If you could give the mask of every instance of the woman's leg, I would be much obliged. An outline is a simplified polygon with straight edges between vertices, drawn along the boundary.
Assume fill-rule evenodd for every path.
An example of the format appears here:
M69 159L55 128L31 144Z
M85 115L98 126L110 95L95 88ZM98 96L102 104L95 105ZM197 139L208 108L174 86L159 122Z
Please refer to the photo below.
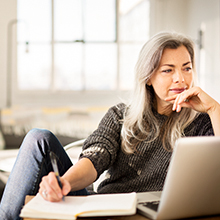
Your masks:
M73 164L58 140L50 131L41 129L32 129L25 137L21 146L14 166L7 182L2 199L0 206L0 219L8 220L11 219L19 219L19 214L24 202L26 195L35 195L38 191L40 182L42 177L52 171L52 167L50 161L49 152L53 151L56 156L60 174L62 176ZM85 192L83 189L82 191L76 192L76 194L84 194Z

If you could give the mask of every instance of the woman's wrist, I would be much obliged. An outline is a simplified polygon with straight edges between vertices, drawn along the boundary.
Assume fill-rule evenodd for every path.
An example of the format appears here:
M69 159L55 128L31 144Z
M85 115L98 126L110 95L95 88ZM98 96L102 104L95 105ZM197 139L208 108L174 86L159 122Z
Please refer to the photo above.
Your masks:
M209 116L211 120L213 129L214 131L215 136L220 136L220 105L217 101L214 106L213 104L213 107L208 110L207 113Z
M211 106L213 107L211 107L207 110L207 114L211 117L216 114L220 114L220 105L216 100L215 103Z

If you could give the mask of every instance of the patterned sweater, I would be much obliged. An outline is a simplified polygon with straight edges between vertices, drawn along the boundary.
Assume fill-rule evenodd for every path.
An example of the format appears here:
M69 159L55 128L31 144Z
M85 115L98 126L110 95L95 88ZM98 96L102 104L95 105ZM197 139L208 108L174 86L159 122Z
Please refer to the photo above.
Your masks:
M170 159L172 153L165 150L162 146L160 138L158 138L152 142L148 143L144 141L139 144L137 148L137 153L131 154L125 154L121 149L121 145L120 134L122 126L121 119L123 118L123 114L125 110L125 105L123 104L111 107L101 121L98 127L87 139L84 144L82 153L81 153L80 158L89 158L92 162L98 174L97 178L106 170L108 170L105 180L101 182L98 188L98 193L113 193L134 192L155 191L162 190ZM209 115L201 113L185 130L185 136L201 136L214 135ZM160 120L162 125L165 120L166 120L167 116L155 113Z

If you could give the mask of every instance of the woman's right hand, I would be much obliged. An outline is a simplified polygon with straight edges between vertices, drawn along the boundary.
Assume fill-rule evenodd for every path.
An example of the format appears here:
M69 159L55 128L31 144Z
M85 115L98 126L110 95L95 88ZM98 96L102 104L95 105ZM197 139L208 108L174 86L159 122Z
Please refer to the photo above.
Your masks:
M50 172L48 175L43 177L41 182L39 186L39 192L44 199L48 201L55 202L61 201L63 197L64 196L65 196L70 192L71 188L70 184L65 178L61 177L60 178L62 185L62 190L60 187L57 180L56 176L54 172Z

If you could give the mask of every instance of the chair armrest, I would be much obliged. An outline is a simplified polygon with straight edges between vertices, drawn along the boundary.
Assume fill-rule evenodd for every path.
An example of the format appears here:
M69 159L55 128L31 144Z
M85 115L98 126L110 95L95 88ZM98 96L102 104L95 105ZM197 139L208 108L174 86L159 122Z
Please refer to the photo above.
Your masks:
M64 148L67 152L68 149L70 149L74 147L78 147L82 146L85 140L86 139L83 139L76 141L69 144L65 146L64 147Z

